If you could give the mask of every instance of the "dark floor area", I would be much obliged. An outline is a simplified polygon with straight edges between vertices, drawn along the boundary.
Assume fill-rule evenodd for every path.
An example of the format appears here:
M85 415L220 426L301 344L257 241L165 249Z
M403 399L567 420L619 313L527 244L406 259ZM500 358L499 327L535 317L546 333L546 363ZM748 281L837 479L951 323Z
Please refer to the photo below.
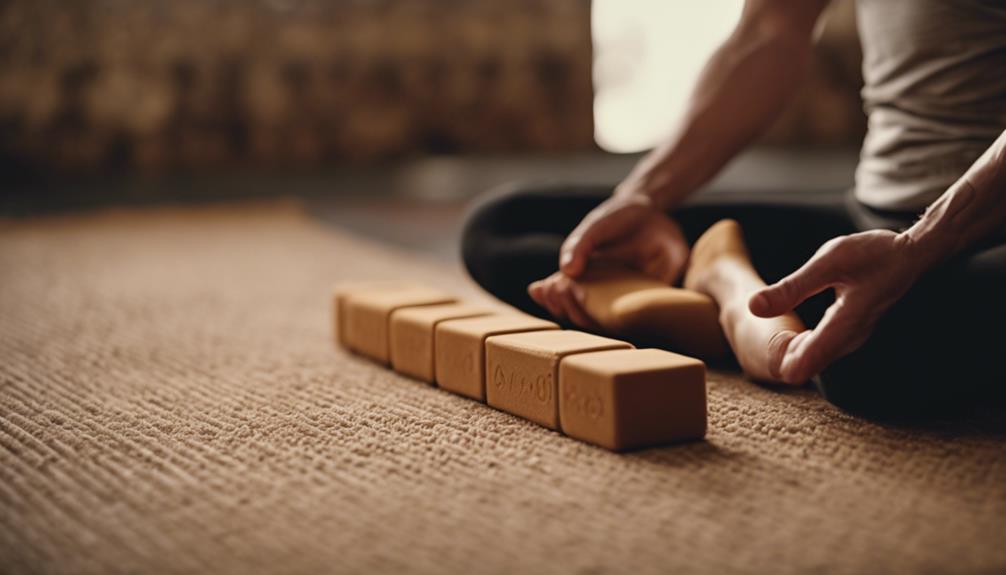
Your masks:
M616 185L641 156L599 153L546 157L514 156L473 157L443 156L403 161L387 166L334 167L329 170L293 174L244 172L158 176L129 175L35 180L9 184L0 189L0 213L10 216L88 210L117 205L153 205L290 196L303 199L311 212L322 220L361 235L450 260L457 258L457 239L463 215L471 199L496 186L512 182L554 182ZM814 151L756 149L739 156L703 193L761 192L768 193L798 191L808 193L847 188L852 184L857 154L856 150Z

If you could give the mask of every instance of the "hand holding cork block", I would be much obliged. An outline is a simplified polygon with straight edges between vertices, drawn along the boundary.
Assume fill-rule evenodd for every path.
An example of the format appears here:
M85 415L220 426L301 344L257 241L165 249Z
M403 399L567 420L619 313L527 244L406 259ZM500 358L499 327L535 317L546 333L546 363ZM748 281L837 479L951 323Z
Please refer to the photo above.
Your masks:
M559 429L558 386L560 360L573 354L614 349L632 349L631 344L582 332L565 330L510 334L490 337L486 341L486 398L489 405L527 419L551 429Z
M435 329L438 324L447 320L486 316L492 313L488 308L464 304L445 304L428 306L403 308L392 313L390 327L391 363L396 371L433 384L435 373Z
M656 349L635 349L596 352L570 356L562 361L559 367L559 417L562 431L572 437L616 451L702 438L705 434L707 419L705 367L700 360Z
M558 326L552 322L523 315L511 314L478 318L444 321L437 326L435 337L435 370L437 384L443 389L481 401L485 401L485 341L490 336L520 332L532 332L544 330L557 330Z
M349 348L384 364L390 363L390 344L389 331L391 314L399 308L453 303L455 298L438 290L422 287L406 287L401 289L382 291L353 292L344 303L346 314L346 340Z

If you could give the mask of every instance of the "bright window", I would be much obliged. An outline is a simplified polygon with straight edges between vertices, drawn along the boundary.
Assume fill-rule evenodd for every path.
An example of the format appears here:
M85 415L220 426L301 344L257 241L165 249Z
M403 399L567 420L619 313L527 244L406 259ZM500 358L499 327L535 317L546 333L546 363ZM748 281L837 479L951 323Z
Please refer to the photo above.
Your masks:
M672 130L684 109L692 87L705 61L736 25L744 0L708 0L697 2L678 0L592 0L592 31L594 46L594 106L595 140L603 150L620 153L639 152L653 147Z

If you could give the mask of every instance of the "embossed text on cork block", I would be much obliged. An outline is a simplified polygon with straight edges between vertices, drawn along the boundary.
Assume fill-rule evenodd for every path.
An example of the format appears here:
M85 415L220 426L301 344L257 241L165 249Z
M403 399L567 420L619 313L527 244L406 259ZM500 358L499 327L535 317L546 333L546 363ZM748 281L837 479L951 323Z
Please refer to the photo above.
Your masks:
M406 308L397 310L391 314L390 335L391 364L396 371L430 383L434 382L435 348L435 328L441 321L491 315L492 311L485 307L460 303Z
M558 390L557 385L560 361L574 354L613 349L632 349L631 344L625 342L577 331L551 331L493 336L486 340L486 398L489 405L527 419L551 429L559 429Z
M580 354L563 359L559 368L559 413L561 430L569 436L613 450L627 450L704 437L707 423L705 365L697 359L657 349L633 349Z
M442 304L455 302L455 298L438 290L422 287L406 287L406 288L387 291L352 292L345 303L346 313L346 339L351 349L385 364L389 362L390 354L389 331L391 314L396 310L408 307Z
M555 323L525 315L510 314L484 317L444 321L437 325L435 332L435 371L437 384L443 389L481 401L485 401L485 342L487 337L505 334L559 329Z

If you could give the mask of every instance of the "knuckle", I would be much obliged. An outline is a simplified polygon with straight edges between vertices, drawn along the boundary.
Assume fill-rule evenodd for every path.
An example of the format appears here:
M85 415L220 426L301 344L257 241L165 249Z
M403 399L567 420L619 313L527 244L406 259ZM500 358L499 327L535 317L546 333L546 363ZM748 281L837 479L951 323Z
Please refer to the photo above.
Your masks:
M564 241L562 245L561 250L565 252L572 251L576 251L582 243L583 237L582 233L578 231L573 231Z
M847 248L847 244L845 241L845 237L838 237L827 241L819 248L815 256L817 258L824 258L833 256L845 252Z

